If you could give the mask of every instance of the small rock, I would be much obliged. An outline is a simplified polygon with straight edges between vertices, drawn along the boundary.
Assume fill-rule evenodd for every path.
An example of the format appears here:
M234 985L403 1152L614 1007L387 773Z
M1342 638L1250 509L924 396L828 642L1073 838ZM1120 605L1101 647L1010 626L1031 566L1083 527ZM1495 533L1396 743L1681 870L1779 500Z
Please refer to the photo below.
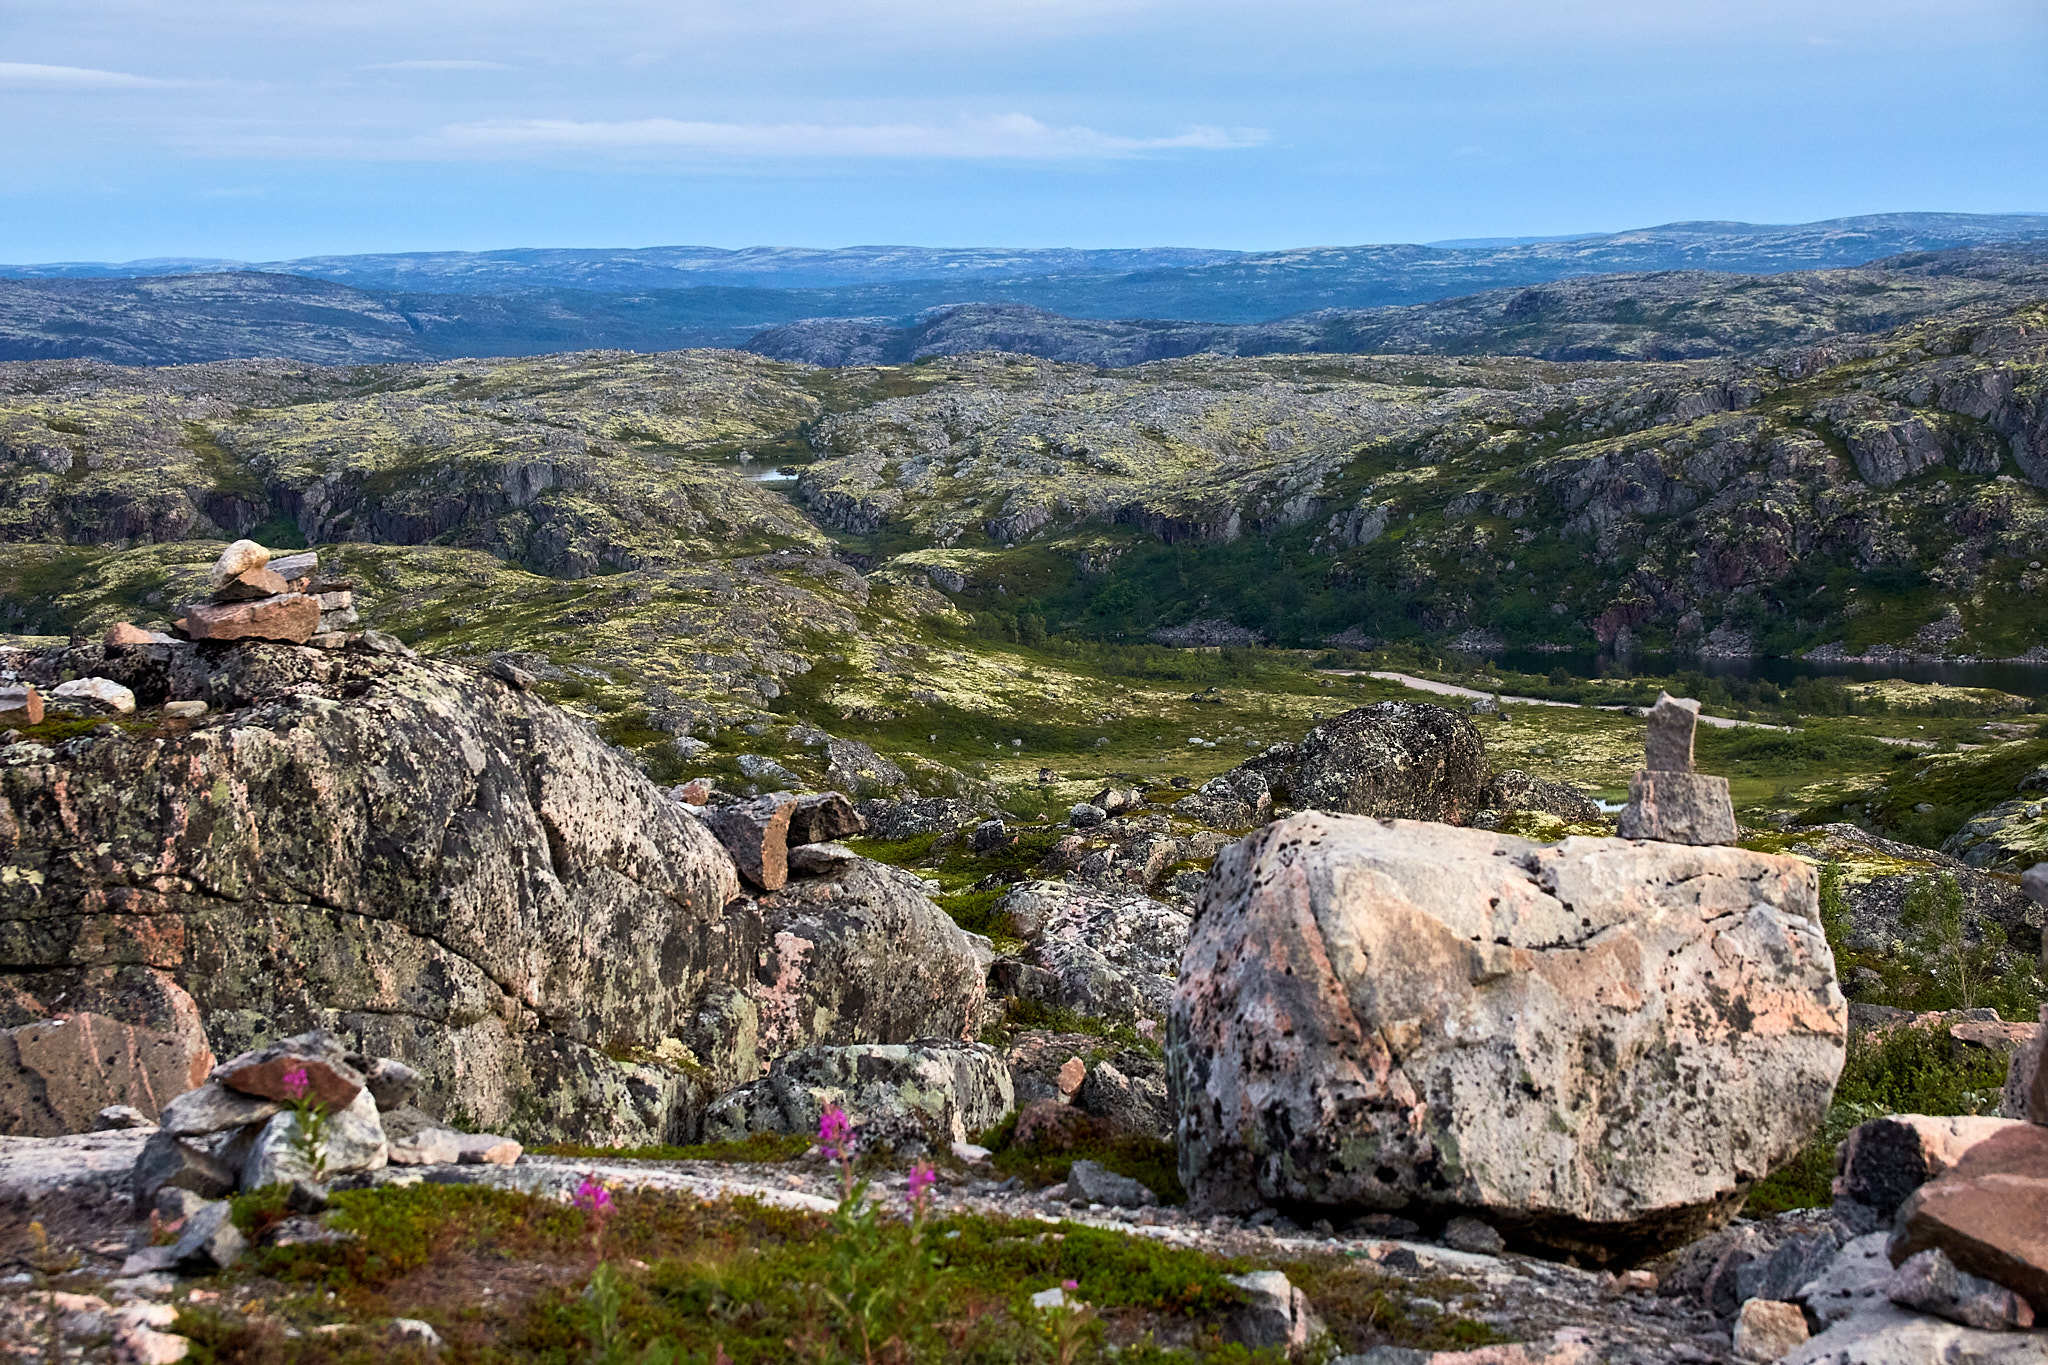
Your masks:
M1057 1074L1056 1083L1061 1095L1070 1100L1081 1088L1086 1078L1087 1066L1079 1056L1069 1058L1060 1068Z
M530 691L537 683L536 676L502 658L493 658L488 667L489 674L519 691Z
M400 1108L409 1105L419 1089L424 1079L417 1070L394 1058L351 1058L351 1062L363 1074L365 1087L369 1090L380 1111Z
M110 652L118 652L134 647L171 644L176 642L169 636L158 632L146 630L127 622L120 622L109 627L102 637L103 648Z
M208 703L202 700L189 699L166 702L162 709L165 716L172 719L197 719L208 712Z
M2034 865L2023 874L2021 881L2023 891L2040 905L2048 906L2048 861Z
M0 686L0 724L14 727L39 725L45 717L44 701L37 689L31 685Z
M270 559L270 551L252 540L241 539L229 544L210 571L210 584L217 588L245 572L266 568Z
M92 715L131 715L136 709L135 695L129 688L105 678L87 677L59 684L51 691L50 700L63 710Z
M1698 700L1677 698L1661 692L1648 717L1644 768L1656 772L1690 773L1694 767L1694 744L1700 706Z
M1047 1289L1036 1292L1031 1296L1031 1305L1040 1311L1063 1308L1067 1305L1063 1288L1057 1285Z
M130 1365L173 1365L188 1358L191 1348L190 1339L140 1324L124 1324L116 1328L114 1336L119 1358Z
M1070 825L1077 829L1091 828L1102 824L1108 816L1101 808L1090 803L1083 802L1074 804L1069 810L1068 817Z
M743 879L762 891L775 891L787 884L789 827L796 799L785 793L772 793L720 808L708 809L699 817L726 848Z
M190 1217L173 1249L173 1257L180 1270L189 1274L202 1274L226 1268L235 1262L246 1247L246 1239L233 1222L231 1206L226 1200L220 1200L205 1205Z
M1453 1249L1475 1254L1497 1255L1505 1250L1505 1240L1493 1227L1478 1219L1460 1216L1452 1218L1445 1226L1441 1239L1444 1245Z
M1885 1288L1891 1302L1965 1326L1990 1331L2025 1330L2032 1326L2036 1315L2026 1300L2005 1287L1988 1280L1961 1272L1938 1247L1911 1255L1896 1270Z
M1797 1304L1754 1298L1742 1303L1733 1328L1733 1351L1738 1360L1765 1365L1792 1351L1808 1339L1809 1331L1804 1314Z
M391 1322L394 1334L404 1339L417 1342L433 1350L440 1350L443 1344L442 1338L432 1326L423 1320L408 1318L396 1318Z
M351 1104L335 1109L328 1115L320 1148L327 1176L382 1169L388 1163L388 1145L372 1095L362 1089ZM314 1176L298 1146L299 1126L297 1114L285 1110L269 1120L251 1142L240 1166L239 1181L241 1189L252 1189Z
M523 1145L512 1139L490 1134L457 1134L458 1164L510 1166L515 1164L523 1152Z
M109 1131L151 1128L158 1126L139 1110L129 1105L110 1105L99 1110L94 1119L93 1131Z
M140 1248L126 1256L119 1273L124 1277L128 1277L172 1271L177 1263L177 1253L175 1247L168 1245L154 1245Z
M166 1186L158 1191L150 1207L161 1222L170 1223L181 1222L209 1202L209 1198L189 1189L172 1186Z
M341 1110L352 1104L365 1085L365 1077L346 1060L348 1054L338 1037L317 1029L241 1054L214 1068L212 1079L237 1092L279 1101L296 1098L283 1079L289 1073L304 1070L310 1096L328 1107Z
M289 593L254 601L192 606L178 624L185 635L194 640L228 640L251 639L304 644L319 627L318 603L310 596Z
M417 657L415 652L394 636L382 631L366 630L351 641L365 651L409 658Z
M1013 841L1006 823L1000 819L988 819L975 826L968 839L970 850L977 854L986 854L1010 845Z
M301 1214L317 1214L325 1211L329 1206L329 1195L326 1186L301 1176L292 1178L288 1185L286 1196L286 1207L293 1212Z
M182 1137L202 1136L265 1121L280 1110L280 1102L227 1089L216 1081L209 1082L175 1097L163 1110L160 1125L164 1131Z
M1237 1341L1253 1349L1277 1348L1290 1353L1305 1347L1324 1330L1303 1293L1279 1270L1266 1270L1225 1277L1228 1282L1243 1292L1246 1302L1232 1317L1232 1335Z
M159 1130L148 1139L132 1171L131 1188L135 1206L139 1208L153 1207L160 1191L168 1186L195 1192L210 1199L231 1193L237 1184L234 1170L222 1161L166 1130Z
M838 843L809 843L789 848L788 853L788 875L796 878L830 876L843 871L862 860L859 855L845 845Z
M309 582L318 573L318 557L315 551L300 551L288 555L272 557L264 566L289 582L294 583L304 581Z
M392 1165L408 1166L419 1165L451 1165L460 1163L462 1152L459 1133L443 1128L429 1128L390 1141L387 1158Z
M215 603L229 603L255 601L284 594L289 590L286 580L266 567L246 571L214 586L213 596Z
M985 1164L992 1156L991 1149L969 1142L959 1141L951 1144L951 1152L956 1159L970 1165Z
M1701 846L1733 843L1739 835L1727 778L1707 774L1643 770L1635 774L1631 781L1629 801L1618 822L1619 837Z
M1950 1168L1970 1148L1994 1134L2019 1125L2017 1120L1980 1116L1893 1115L1866 1122L1851 1131L1838 1152L1837 1194L1873 1209L1877 1217L1888 1222L1909 1195Z
M866 829L866 821L846 796L838 791L811 794L797 798L791 811L787 839L790 846L829 842L860 834Z
M1065 1197L1072 1204L1099 1204L1112 1207L1131 1208L1154 1206L1158 1203L1157 1195L1139 1181L1107 1170L1095 1162L1083 1159L1072 1162L1067 1179Z
M1627 1293L1654 1294L1659 1290L1660 1283L1658 1275L1652 1270L1638 1268L1622 1272L1616 1278L1616 1287L1620 1292Z

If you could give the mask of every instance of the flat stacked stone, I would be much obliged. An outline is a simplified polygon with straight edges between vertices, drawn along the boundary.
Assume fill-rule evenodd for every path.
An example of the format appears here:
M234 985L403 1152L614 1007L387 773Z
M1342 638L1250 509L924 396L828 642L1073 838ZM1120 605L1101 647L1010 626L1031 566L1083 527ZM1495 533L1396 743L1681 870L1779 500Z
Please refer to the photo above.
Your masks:
M1739 837L1727 779L1694 771L1694 741L1700 706L1698 700L1675 698L1661 692L1649 715L1645 767L1632 777L1629 802L1618 823L1621 837L1695 845L1732 844Z
M270 640L298 644L307 643L322 628L323 608L319 597L294 585L309 584L306 578L288 578L271 564L270 551L253 541L239 540L228 546L210 573L210 602L192 605L175 625L186 637L196 640ZM317 558L309 553L277 561L297 572L304 560L308 567L317 567Z

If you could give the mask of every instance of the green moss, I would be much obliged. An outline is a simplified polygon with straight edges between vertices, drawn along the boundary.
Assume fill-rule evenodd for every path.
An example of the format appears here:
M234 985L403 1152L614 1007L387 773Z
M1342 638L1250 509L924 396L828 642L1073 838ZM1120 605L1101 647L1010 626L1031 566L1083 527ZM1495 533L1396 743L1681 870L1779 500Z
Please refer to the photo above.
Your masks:
M605 1160L691 1161L755 1163L782 1163L803 1157L813 1145L811 1138L803 1134L756 1133L738 1141L684 1145L661 1145L626 1148L609 1148L567 1143L544 1144L530 1149L538 1155Z

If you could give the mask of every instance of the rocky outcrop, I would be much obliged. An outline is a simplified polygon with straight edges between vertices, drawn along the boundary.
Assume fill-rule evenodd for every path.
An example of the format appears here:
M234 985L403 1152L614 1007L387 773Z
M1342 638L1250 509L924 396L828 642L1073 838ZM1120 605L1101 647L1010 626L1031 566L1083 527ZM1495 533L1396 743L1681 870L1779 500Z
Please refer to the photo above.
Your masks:
M1107 890L1063 882L1035 881L1018 885L998 903L1026 944L1018 969L1008 975L1017 995L1080 1011L1089 1016L1125 1023L1163 1019L1189 932L1189 916L1184 910L1131 891ZM1004 965L997 964L997 979L1005 979Z
M1264 777L1273 792L1296 808L1348 814L1460 823L1484 806L1489 774L1481 736L1468 720L1443 707L1425 703L1385 702L1344 713L1311 729L1298 744L1282 747L1242 766Z
M760 1074L763 1042L885 1041L965 1031L982 998L972 950L948 921L954 952L915 954L933 969L901 978L884 971L910 924L945 917L906 887L881 898L895 914L843 904L769 906L743 898L731 858L706 830L581 724L527 692L466 670L374 650L202 645L125 650L95 663L151 705L171 695L208 702L206 723L0 749L0 947L18 988L33 994L83 971L140 966L162 972L192 994L215 1046L229 1051L309 1024L334 1028L361 1051L397 1056L431 1077L420 1103L432 1112L456 1101L472 1121L522 1134L632 1143L687 1138L712 1092Z
M82 1132L94 1127L97 1113L109 1106L128 1106L153 1123L168 1102L202 1082L214 1063L197 1004L168 975L143 966L41 975L32 995L16 980L0 985L0 1133L37 1136Z
M1551 847L1484 832L1309 813L1276 823L1224 853L1202 898L1167 1024L1182 1179L1195 1201L1217 1209L1378 1210L1476 1214L1518 1242L1610 1261L1673 1245L1733 1214L1748 1187L1798 1151L1825 1111L1844 1057L1846 1010L1817 918L1813 872L1799 860L1732 850L1575 838Z
M942 1150L996 1124L1013 1106L1010 1071L993 1050L983 1044L931 1039L907 1045L864 1045L807 1048L777 1059L766 1077L719 1097L706 1113L705 1136L708 1141L733 1141L761 1131L817 1135L821 1113L830 1104L846 1111L862 1148Z

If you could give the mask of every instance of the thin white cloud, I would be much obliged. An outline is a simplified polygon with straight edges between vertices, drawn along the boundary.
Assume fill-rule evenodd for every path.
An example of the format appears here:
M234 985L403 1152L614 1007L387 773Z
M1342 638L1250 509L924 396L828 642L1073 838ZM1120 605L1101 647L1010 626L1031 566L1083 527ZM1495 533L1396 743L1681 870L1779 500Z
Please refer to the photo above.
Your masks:
M1109 133L1082 126L1055 126L1025 114L1016 113L943 124L913 123L844 124L711 122L656 118L616 121L529 119L450 124L429 141L450 154L495 157L569 152L634 157L750 159L835 158L973 160L1064 160L1119 159L1161 152L1234 150L1261 145L1269 135L1259 129L1194 126L1170 135L1146 137Z
M123 72L70 66L9 62L0 62L0 90L100 91L105 90L171 88L189 84L182 81L157 79Z
M508 64L494 61L470 59L415 59L371 64L362 69L401 72L411 71L430 72L465 71L507 71L515 69Z

